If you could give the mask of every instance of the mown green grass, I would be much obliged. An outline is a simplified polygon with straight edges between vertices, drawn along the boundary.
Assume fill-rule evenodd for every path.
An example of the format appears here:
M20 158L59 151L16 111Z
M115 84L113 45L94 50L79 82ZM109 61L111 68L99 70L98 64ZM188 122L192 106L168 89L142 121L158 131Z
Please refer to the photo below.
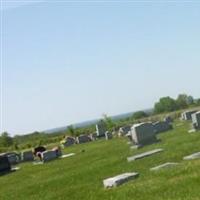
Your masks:
M91 143L74 146L64 150L65 153L76 152L76 156L68 158L56 160L43 165L32 166L32 163L25 163L20 165L21 170L0 177L0 200L46 200L55 199L86 200L93 200L97 199L106 200L169 200L200 200L200 160L186 161L182 160L183 156L200 151L200 132L190 134L187 132L189 128L189 123L185 123L181 126L175 126L174 130L158 135L162 142L147 146L138 150L130 150L127 140L123 138L118 138L108 141L101 140ZM109 189L104 189L102 183L103 179L120 174L126 172L139 172L140 175L138 179L131 181L117 188ZM126 157L155 148L163 148L164 152L143 159L128 163ZM165 162L181 162L176 168L162 170L158 172L150 172L148 169ZM81 152L84 148L85 152Z

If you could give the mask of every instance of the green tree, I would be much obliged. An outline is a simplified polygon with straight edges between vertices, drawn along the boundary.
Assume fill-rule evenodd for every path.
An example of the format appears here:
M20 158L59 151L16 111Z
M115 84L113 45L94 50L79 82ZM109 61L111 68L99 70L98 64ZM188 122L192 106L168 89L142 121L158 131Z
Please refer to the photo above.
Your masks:
M67 127L67 132L69 135L74 137L75 135L76 137L76 133L75 129L73 125L71 125Z
M187 108L188 106L188 96L185 94L179 94L176 101L177 104L180 109Z
M196 101L196 105L200 106L200 99L197 99Z
M149 115L145 112L143 111L137 111L139 112L135 112L132 116L134 120L135 118L135 120L143 118L148 116Z
M106 128L111 131L115 126L115 124L111 117L109 117L105 114L103 114L103 121L102 119L103 123L105 123Z
M177 110L178 108L176 101L173 98L169 97L163 97L161 98L160 98L159 102L155 103L154 108L154 112L156 113L169 112Z
M3 132L0 137L0 145L4 147L8 147L13 145L13 141L12 136L11 138L7 132Z
M19 150L19 147L17 143L14 143L14 148L15 150Z
M194 104L194 98L192 96L188 96L187 99L187 104L190 105Z

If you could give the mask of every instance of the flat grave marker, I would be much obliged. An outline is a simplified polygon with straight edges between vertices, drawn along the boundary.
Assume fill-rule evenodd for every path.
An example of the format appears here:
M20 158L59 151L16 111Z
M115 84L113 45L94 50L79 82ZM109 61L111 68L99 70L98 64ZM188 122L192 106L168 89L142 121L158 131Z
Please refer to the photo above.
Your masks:
M70 154L65 154L60 157L61 159L73 156L76 154L74 153L68 153Z
M194 153L190 155L184 157L183 160L190 160L199 159L200 157L200 152L196 152L198 153Z
M150 168L150 171L157 171L161 169L168 168L170 168L178 165L178 163L167 162L167 163L162 164L152 168Z
M129 162L144 158L155 154L159 153L163 151L163 149L157 149L149 151L143 153L132 156L127 158L128 163Z
M139 175L139 173L135 172L131 172L133 173L126 173L118 175L114 177L113 177L103 180L103 184L105 188L109 188L116 187L124 183L134 179L138 177Z

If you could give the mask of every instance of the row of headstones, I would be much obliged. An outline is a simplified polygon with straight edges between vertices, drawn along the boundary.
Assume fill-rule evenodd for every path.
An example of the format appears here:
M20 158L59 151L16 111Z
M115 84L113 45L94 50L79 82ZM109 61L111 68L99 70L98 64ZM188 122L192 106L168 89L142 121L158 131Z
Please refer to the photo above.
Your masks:
M142 138L142 140L149 140L149 137L153 137L151 136L171 129L172 129L172 124L171 126L172 120L170 117L166 117L163 121L158 121L154 123L149 123L151 122L136 124L132 126L133 127L129 126L121 127L119 130L119 134L117 135L125 135L128 133L130 134L132 131L133 130L137 128L139 133L137 134L139 135L143 135ZM104 138L107 140L112 139L113 135L113 134L107 131L106 132L106 128L104 124L99 123L99 124L96 125L96 133L94 134L86 135L82 135L78 137L74 138L75 137L67 137L63 140L61 141L61 145L64 147L71 146L71 145L84 143L96 140L99 138ZM147 133L148 131L148 135Z
M70 136L65 137L65 139L60 142L63 147L67 147L75 144L80 144L89 142L97 140L99 138L105 138L107 140L112 139L112 133L111 133L108 131L106 131L105 127L102 125L97 124L96 127L96 132L95 134L85 135L81 135L77 137L68 137Z
M65 139L60 142L60 143L62 147L66 147L76 144L78 144L90 142L94 140L94 138L90 136L86 135L82 135L80 136L75 138L73 137L68 137L70 136L65 137Z
M130 180L137 178L139 175L140 174L136 172L133 172L129 173L125 173L103 180L104 187L106 188L115 187L120 185ZM127 158L128 163L129 162L144 158L161 152L164 150L162 149L155 149L150 151L135 155ZM150 171L157 171L161 169L173 167L179 164L180 163L168 162L163 164L150 168ZM188 156L183 157L183 160L188 160L199 159L200 157L200 152L198 152L193 154L192 154Z
M156 137L156 135L162 132L164 132L172 129L172 119L168 117L163 120L165 121L159 121L154 123L150 122L141 123L137 124L134 124L132 127L128 126L122 128L121 127L119 131L120 135L126 135L134 144L138 145L142 145L155 142L156 141L158 141Z
M7 157L8 161L10 164L11 165L15 165L21 162L34 161L34 156L33 152L29 150L30 151L26 151L19 153L14 152L4 153L0 154L0 157ZM60 149L58 148L50 150L46 150L40 153L41 159L44 162L54 159L62 155L62 153Z
M167 117L162 121L157 121L153 123L152 124L155 134L158 134L169 130L173 128L172 125L172 123L173 121L171 117ZM131 129L134 125L132 126L126 125L128 126L121 127L119 130L118 134L119 138L121 136L127 135L126 134L130 133ZM138 123L141 124L146 124L144 123Z
M195 132L195 130L199 130L200 128L200 111L194 110L190 110L183 112L181 115L181 120L188 120L186 121L192 120L192 128Z
M32 151L25 151L20 153L12 152L4 153L0 154L0 157L7 157L10 164L12 165L19 164L17 163L25 161L29 161L33 160L34 156L33 158L33 154Z
M22 152L21 154L21 158L19 159L19 154L12 152L13 153L8 153L0 154L0 174L6 172L12 171L13 169L15 170L20 168L15 167L13 168L12 166L20 163L21 162L30 161L34 161L36 157L40 158L40 161L33 162L34 166L36 164L42 164L49 161L54 160L58 158L63 158L70 157L75 155L75 153L71 153L63 155L61 149L58 147L56 147L51 150L46 150L44 147L40 146L41 147L37 147L33 150L37 149L37 152L27 151ZM9 156L12 155L12 158ZM18 159L17 161L16 163L16 159ZM35 154L35 158L34 156ZM16 158L17 156L18 158ZM15 159L15 163L14 161Z
M25 151L20 154L13 152L8 153L4 153L0 154L0 174L3 173L12 171L12 166L21 163L19 162L28 161L33 161L34 158L33 155L32 151Z

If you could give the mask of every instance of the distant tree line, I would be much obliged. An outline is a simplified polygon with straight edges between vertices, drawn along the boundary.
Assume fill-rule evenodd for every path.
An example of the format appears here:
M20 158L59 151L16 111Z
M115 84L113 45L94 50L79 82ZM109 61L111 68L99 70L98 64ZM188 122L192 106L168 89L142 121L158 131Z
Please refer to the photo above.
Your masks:
M194 106L200 106L200 99L196 99L196 101L191 95L183 94L179 94L177 98L175 99L174 99L170 97L169 96L160 98L158 102L156 102L153 109L153 113L150 114L144 111L140 111L136 112L132 115L132 119L136 120L147 117L152 115L159 114L163 113L176 111Z
M36 146L40 145L57 144L66 136L70 136L74 137L78 136L82 134L88 134L95 133L95 125L90 125L86 127L77 128L71 125L66 128L66 130L53 133L49 134L42 132L36 131L32 133L24 135L16 135L12 138L9 133L3 132L0 136L0 152L3 152L13 150L29 149ZM160 98L158 102L155 103L152 113L141 111L135 112L132 116L125 119L115 120L105 114L104 114L99 122L104 124L107 130L111 132L116 130L120 127L129 124L137 123L142 121L149 120L148 116L149 117L154 120L157 120L157 114L167 113L168 112L179 111L179 110L197 106L200 106L200 99L195 100L192 96L184 94L179 94L176 100L168 96Z
M160 98L159 102L156 102L154 106L154 113L157 114L167 112L178 111L176 110L184 109L188 108L192 106L200 106L200 99L196 100L191 96L189 96L186 94L179 94L177 98L178 99L174 99L170 97L169 96Z

